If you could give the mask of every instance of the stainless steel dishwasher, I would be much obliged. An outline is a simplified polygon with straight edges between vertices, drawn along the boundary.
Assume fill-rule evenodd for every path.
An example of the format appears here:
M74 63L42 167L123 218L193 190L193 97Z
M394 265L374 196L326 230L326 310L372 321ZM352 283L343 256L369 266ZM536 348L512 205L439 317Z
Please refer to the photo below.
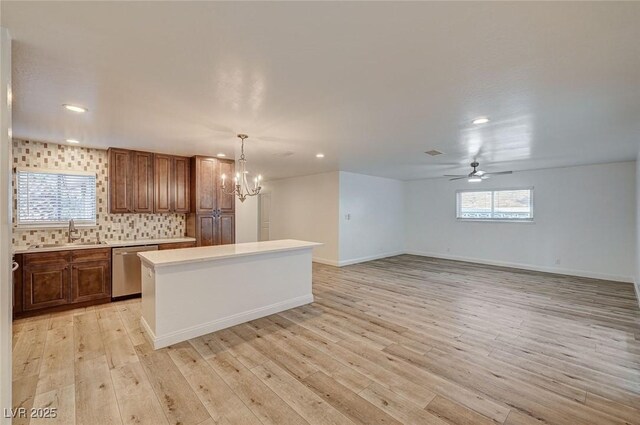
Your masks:
M139 252L159 250L157 245L148 245L146 246L136 246L117 248L112 249L112 298L117 298L135 295L141 293L141 261L137 254Z

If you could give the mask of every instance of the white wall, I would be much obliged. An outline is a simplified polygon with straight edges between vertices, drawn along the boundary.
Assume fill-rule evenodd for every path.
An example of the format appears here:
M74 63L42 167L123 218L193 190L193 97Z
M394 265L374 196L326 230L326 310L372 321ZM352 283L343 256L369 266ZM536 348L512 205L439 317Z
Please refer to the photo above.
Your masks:
M258 196L247 198L243 203L236 199L236 243L255 242L258 240Z
M453 182L443 179L432 179L406 182L406 248L409 253L498 264L547 271L625 281L631 281L636 273L635 237L635 162L620 163L528 171L493 178L474 186L464 180ZM534 223L508 223L458 222L455 217L455 190L473 188L492 188L534 187Z
M339 189L339 265L347 265L379 258L402 254L404 250L404 185L401 181L346 172L340 172Z
M265 183L264 191L271 193L270 230L270 236L271 240L282 239L295 239L320 242L325 245L314 249L314 261L337 265L339 260L338 222L339 208L339 171L278 180Z
M12 298L11 255L11 195L10 191L11 183L11 107L8 94L11 90L11 42L8 31L0 27L0 160L0 231L0 386L0 423L8 424L12 421L4 416L4 409L11 409L11 361L12 333L11 328Z
M636 296L640 306L640 149L636 161L636 246L635 257L636 267L635 282Z

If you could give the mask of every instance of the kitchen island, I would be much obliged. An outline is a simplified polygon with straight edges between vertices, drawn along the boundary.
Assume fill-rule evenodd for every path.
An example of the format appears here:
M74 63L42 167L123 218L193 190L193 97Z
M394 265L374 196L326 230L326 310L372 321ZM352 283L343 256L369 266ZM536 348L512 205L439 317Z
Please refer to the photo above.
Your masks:
M142 252L138 254L142 261L142 325L152 345L156 349L285 310L313 302L312 287L312 251L319 243L294 240L276 240L271 241L190 248L174 250Z

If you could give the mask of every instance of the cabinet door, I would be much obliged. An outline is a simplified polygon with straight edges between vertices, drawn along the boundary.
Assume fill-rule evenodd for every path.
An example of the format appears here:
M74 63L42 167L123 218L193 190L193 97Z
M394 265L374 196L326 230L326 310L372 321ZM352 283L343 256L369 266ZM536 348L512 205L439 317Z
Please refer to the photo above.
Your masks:
M216 189L217 187L217 207L221 213L233 213L235 210L235 195L231 194L225 194L221 187L221 175L224 174L227 176L227 183L230 187L226 187L227 192L233 187L233 178L235 175L235 162L231 160L218 160L218 171L216 175L218 179Z
M217 219L217 227L216 244L218 245L231 244L235 243L235 218L234 214L221 214Z
M210 246L216 244L216 239L217 231L216 227L217 221L215 217L212 215L210 216L196 216L196 237L198 246Z
M197 214L214 214L216 207L216 169L217 161L215 158L201 157L195 157L194 168L191 173L195 173L195 190L191 196L194 201L193 208Z
M153 181L154 177L153 172L153 154L146 152L136 152L132 153L133 159L133 212L142 213L153 213Z
M69 291L70 283L68 266L66 262L52 262L31 266L25 266L23 277L23 310L28 311L68 304L69 302Z
M13 294L14 298L13 303L13 313L14 317L18 314L22 313L23 309L23 258L22 254L14 254L14 262L18 264L18 268L13 271Z
M127 150L111 148L108 155L109 161L108 165L109 169L109 211L112 213L126 213L132 211L132 196L131 191L132 179L131 152Z
M173 211L177 213L190 213L190 162L189 158L179 157L173 157L173 168L174 176L173 180L174 184L173 189Z
M111 269L109 261L95 261L91 262L74 263L71 267L71 302L75 303L92 300L111 297Z
M154 176L154 212L159 213L167 213L172 211L172 201L173 175L172 171L173 159L170 155L154 154L154 164L153 168Z

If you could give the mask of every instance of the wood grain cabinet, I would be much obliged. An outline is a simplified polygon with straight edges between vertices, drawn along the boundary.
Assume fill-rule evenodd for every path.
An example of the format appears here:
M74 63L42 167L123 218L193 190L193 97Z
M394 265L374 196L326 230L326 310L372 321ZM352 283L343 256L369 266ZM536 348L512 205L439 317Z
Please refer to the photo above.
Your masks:
M190 158L147 152L109 148L109 213L190 213Z
M222 245L235 243L235 214L220 214L217 218L217 240L218 244Z
M173 212L178 213L190 213L190 182L191 178L190 171L190 158L174 156L172 159L173 163L173 177L172 181L173 201Z
M221 214L231 214L235 212L235 195L223 193L220 180L215 188L217 188L217 195L216 199L217 203L217 208ZM218 171L217 173L218 177L225 173L231 186L233 183L233 178L235 174L235 162L232 160L218 160Z
M153 183L154 189L154 211L157 213L168 213L172 211L172 201L173 183L172 179L174 179L173 172L173 157L169 155L159 154L154 154L154 167L153 165L154 175Z
M17 266L13 271L13 312L14 316L21 314L23 311L23 271L24 265L23 258L23 254L15 254L13 259Z
M106 248L75 250L34 253L28 253L16 256L16 261L23 266L14 272L14 316L38 314L107 302L111 300L111 248Z
M53 253L31 254L26 254L24 260L24 264L22 288L23 298L22 309L26 312L69 304L69 257L68 253L63 253L55 252Z
M71 280L70 303L76 303L111 298L111 249L107 248L77 250L71 252Z
M131 151L122 149L113 148L109 148L108 152L109 182L109 211L112 213L128 213L132 212L132 194L131 192L133 179L132 174Z
M198 246L205 246L235 243L235 196L223 193L221 186L221 175L226 174L231 182L235 172L235 164L233 160L222 160L215 158L196 156L191 159L191 213L187 218L187 236L195 237Z
M217 207L216 201L218 180L216 175L218 160L215 158L196 156L191 158L191 190L190 194L191 198L192 212L198 214L214 214Z
M132 174L133 180L133 192L132 210L136 213L154 213L154 182L153 159L153 154L148 152L133 151L132 156L133 170Z

